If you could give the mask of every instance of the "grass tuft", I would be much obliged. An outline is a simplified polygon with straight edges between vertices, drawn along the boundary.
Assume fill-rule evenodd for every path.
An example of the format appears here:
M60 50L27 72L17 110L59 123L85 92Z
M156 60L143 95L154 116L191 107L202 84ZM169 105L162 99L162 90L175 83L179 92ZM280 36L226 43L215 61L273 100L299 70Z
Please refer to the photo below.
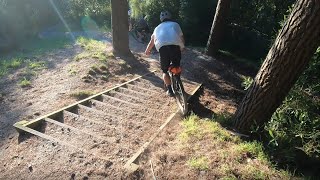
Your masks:
M79 100L85 99L86 98L95 94L94 92L88 91L78 91L80 92L72 93L70 96L75 98Z
M199 170L205 170L209 169L209 161L207 157L203 156L199 157L194 157L189 160L188 160L187 164L190 166Z
M247 158L256 159L257 159L261 161L262 162L269 163L268 159L266 155L263 150L265 150L264 149L261 143L257 142L258 141L255 141L251 142L243 142L235 146L234 149L238 155L239 158L243 156L244 154Z
M198 122L199 121L199 117L195 115L192 115L188 117L183 121L182 122L183 130L181 134L180 135L180 139L185 142L191 139L191 138L200 139L204 136L203 135L201 132L201 129Z
M24 79L19 82L18 85L21 87L27 87L31 85L31 82L27 79L24 77Z

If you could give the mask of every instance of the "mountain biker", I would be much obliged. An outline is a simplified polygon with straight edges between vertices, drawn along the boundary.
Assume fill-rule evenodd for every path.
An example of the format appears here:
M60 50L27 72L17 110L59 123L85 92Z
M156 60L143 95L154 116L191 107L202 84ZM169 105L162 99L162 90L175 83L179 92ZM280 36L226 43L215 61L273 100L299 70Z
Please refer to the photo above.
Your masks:
M156 27L151 37L151 39L145 51L145 55L150 55L152 49L154 45L160 53L160 60L161 68L163 72L163 80L166 86L167 90L167 94L173 98L174 94L171 87L171 83L170 78L167 72L171 62L173 66L180 66L181 52L184 48L184 43L185 43L182 31L179 24L171 20L171 15L168 11L164 11L160 13L160 19L161 23Z

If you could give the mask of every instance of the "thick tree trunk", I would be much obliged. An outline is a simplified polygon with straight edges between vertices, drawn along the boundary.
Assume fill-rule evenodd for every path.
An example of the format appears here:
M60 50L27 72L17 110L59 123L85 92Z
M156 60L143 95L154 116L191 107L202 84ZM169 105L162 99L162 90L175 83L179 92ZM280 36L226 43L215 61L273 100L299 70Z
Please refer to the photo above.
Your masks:
M270 50L255 79L252 85L249 89L238 109L234 117L236 129L244 133L248 133L250 131L250 127L255 124L261 127L270 119L272 115L282 102L296 81L308 64L317 47L320 45L320 0L298 0L295 5L293 10L286 23L282 29Z
M219 0L217 5L214 19L212 25L210 33L207 44L206 53L206 54L210 56L214 56L218 51L220 46L222 37L223 35L223 31L225 30L225 26L227 19L228 14L230 7L231 0Z
M129 49L129 45L128 28L129 24L128 23L128 4L127 0L111 0L112 14L112 36L113 50L115 54L124 55L130 55L131 53Z

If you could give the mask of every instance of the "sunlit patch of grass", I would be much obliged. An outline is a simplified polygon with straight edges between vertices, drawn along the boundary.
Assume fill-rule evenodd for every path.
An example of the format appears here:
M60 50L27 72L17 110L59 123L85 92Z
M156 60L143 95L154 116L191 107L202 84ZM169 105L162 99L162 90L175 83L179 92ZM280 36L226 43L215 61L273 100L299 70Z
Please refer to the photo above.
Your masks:
M46 62L42 61L34 61L36 62L30 61L28 64L28 66L30 69L37 70L45 69L46 67Z
M76 43L85 49L85 50L92 51L100 52L105 50L106 46L104 43L93 39L83 37L79 37L78 39L77 37Z
M18 85L21 87L27 87L31 85L31 82L27 79L24 77L24 79L19 82Z
M269 179L267 175L268 173L272 173L270 172L265 172L265 171L260 169L258 165L258 167L253 164L247 164L247 165L240 169L240 179L253 179L260 180Z
M75 56L74 59L76 61L80 61L82 59L86 59L90 57L91 57L91 53L84 51L86 52L83 52Z
M109 59L114 57L112 53L110 54L106 54L105 49L106 49L106 45L102 42L96 40L83 37L79 37L75 42L86 50L73 58L77 61L82 60L80 59L91 58L96 59L102 62L106 62Z
M181 150L181 153L186 153L185 156L189 157L186 163L190 168L199 170L200 171L211 171L211 173L217 173L217 176L222 179L257 179L288 178L292 176L285 171L283 172L276 170L271 163L264 151L262 144L258 142L247 142L240 139L239 137L232 134L221 126L219 122L230 121L229 114L216 115L213 119L201 119L195 115L191 115L181 122L182 128L178 137L180 141L177 147Z
M0 77L1 77L5 75L9 72L10 69L17 69L21 67L23 63L23 60L19 57L15 57L17 58L14 58L6 60L0 60Z
M208 158L204 156L199 156L201 157L194 157L187 161L187 164L190 166L199 170L205 170L209 169L209 162Z
M182 123L183 129L179 137L180 137L181 140L185 142L192 138L201 139L203 136L203 132L202 134L201 128L198 122L200 120L198 116L194 115L192 115L183 120Z
M92 58L98 59L98 60L103 62L107 61L107 57L105 53L103 52L96 52L98 53L94 53L92 56Z
M219 174L220 173L224 175L227 175L227 177L224 177L228 179L229 178L233 178L232 173L232 168L228 165L230 164L222 164L222 165L218 167Z
M262 144L256 141L252 141L254 142L243 142L238 144L234 146L234 150L236 153L237 157L241 158L244 154L247 158L253 159L257 159L262 162L268 163L269 165L269 161L265 153L264 153Z
M90 91L81 91L73 93L70 95L70 96L75 98L79 100L81 100L91 96L95 94L94 92Z
M221 127L221 125L217 122L209 121L205 121L204 123L204 127L208 134L210 134L214 139L219 141L220 142L228 141L229 142L239 142L240 140L239 138L231 135L231 134Z

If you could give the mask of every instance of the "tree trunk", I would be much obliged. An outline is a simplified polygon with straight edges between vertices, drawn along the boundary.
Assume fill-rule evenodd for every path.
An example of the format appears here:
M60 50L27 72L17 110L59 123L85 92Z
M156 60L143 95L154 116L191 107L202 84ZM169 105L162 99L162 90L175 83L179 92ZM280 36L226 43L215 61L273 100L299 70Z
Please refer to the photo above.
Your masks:
M207 44L206 53L206 54L210 56L214 56L218 51L220 46L222 37L223 35L223 31L225 30L225 26L227 19L228 14L230 7L231 0L219 0L217 5L214 19L212 25L210 33Z
M129 45L128 28L129 24L128 23L128 4L127 0L111 0L112 14L112 35L113 51L115 54L124 55L130 55L131 53L129 49Z
M270 50L255 79L238 108L234 117L236 129L244 133L248 133L252 125L257 125L261 128L268 121L287 95L289 91L308 64L316 49L320 43L320 0L298 0L295 5L292 12Z

